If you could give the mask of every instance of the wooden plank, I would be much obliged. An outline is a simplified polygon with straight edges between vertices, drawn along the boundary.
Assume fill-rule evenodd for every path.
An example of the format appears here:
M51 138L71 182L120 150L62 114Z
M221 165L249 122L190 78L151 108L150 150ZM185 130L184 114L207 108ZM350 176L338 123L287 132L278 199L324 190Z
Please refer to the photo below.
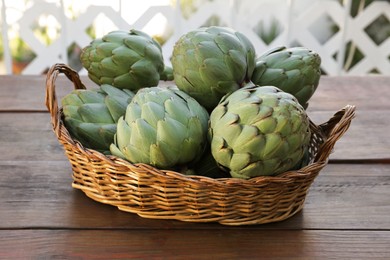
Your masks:
M390 76L351 76L339 77L323 76L320 81L320 84L310 103L308 111L333 111L341 108L348 104L356 105L361 110L386 109L390 109L390 102L388 102L390 95ZM0 87L0 111L45 111L47 110L44 104L45 90L45 76L22 76L9 75L5 76L1 76ZM57 87L56 89L59 99L72 90L74 85L65 77L60 75L56 81ZM90 81L87 76L81 76L82 82L89 88L96 87L96 84ZM168 84L163 82L160 84Z
M320 83L315 93L309 103L308 111L330 111L337 110L348 104L355 105L361 111L381 109L379 110L390 110L390 102L388 102L390 95L390 76L366 76L349 76L337 77L325 76L320 79Z
M383 229L390 230L390 218L388 217L390 212L390 168L388 164L330 164L325 168L315 180L308 193L306 203L302 213L305 228L309 229L321 226L325 229L364 229L370 227L377 229Z
M67 160L63 150L58 141L52 129L50 121L50 115L47 113L0 113L0 161L19 160L28 161L33 160L38 161Z
M157 220L141 218L134 214L120 211L115 207L96 202L86 196L83 192L71 188L71 171L69 162L6 162L2 161L0 167L0 229L29 228L102 228L125 229L182 229L220 229L225 227L216 223L203 224L189 223L172 220ZM390 206L388 198L390 197L390 166L381 164L331 164L326 166L315 180L309 191L303 211L284 222L246 227L250 229L384 229L390 230Z
M48 113L6 113L0 113L0 160L66 160L63 150L51 128L50 117ZM390 159L390 139L386 137L390 129L388 122L390 122L390 114L386 111L359 111L358 109L356 118L352 120L352 125L345 135L336 143L335 152L329 157L333 160L382 160ZM326 111L322 112L310 112L309 115L316 124L326 122L336 111Z
M50 259L54 258L69 259L219 259L356 259L388 259L390 252L390 231L314 231L310 230L298 231L267 231L246 229L242 230L142 230L123 231L103 230L4 230L0 231L0 259Z
M334 151L330 156L330 160L338 160L345 161L349 160L361 162L364 160L367 161L374 160L390 161L390 140L387 136L390 130L389 119L390 121L390 112L386 110L373 110L369 111L357 109L356 112L356 116L352 121L351 125L347 132L336 143ZM317 124L318 124L328 121L336 111L322 111L320 112L309 112L309 117Z
M0 111L15 111L22 110L20 111L29 110L35 111L38 110L43 111L47 111L44 106L45 86L45 76L25 76L7 75L5 76L1 76L0 95Z
M82 192L71 187L71 170L69 162L24 162L20 163L8 162L0 162L0 169L0 207L2 210L0 212L0 228L64 228L77 228L81 227L94 228L105 228L109 227L118 228L166 228L185 225L184 223L176 221L160 221L141 218L136 215L120 211L115 207L99 203L90 199Z
M46 75L34 76L4 75L1 76L0 91L0 111L48 111L45 105L46 79ZM57 78L56 85L56 90L59 100L68 93L74 89L73 84L65 76L61 75ZM96 87L96 83L91 82L85 75L82 79L86 86L91 88Z

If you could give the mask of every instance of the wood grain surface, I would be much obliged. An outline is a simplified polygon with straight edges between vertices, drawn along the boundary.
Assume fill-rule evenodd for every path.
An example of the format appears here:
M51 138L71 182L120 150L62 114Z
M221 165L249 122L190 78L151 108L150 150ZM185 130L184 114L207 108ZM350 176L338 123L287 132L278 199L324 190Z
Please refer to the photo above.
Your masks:
M2 231L0 239L0 258L5 259L195 259L308 259L387 259L390 254L390 238L385 231L332 231L296 230L292 231L276 230L231 230L227 229L215 230L200 230L134 230L130 231L118 230L10 230Z
M328 164L320 173L310 188L302 211L285 221L262 225L230 227L214 223L192 223L173 220L156 220L143 218L94 201L82 192L71 187L72 173L70 165L50 126L50 116L44 104L45 80L44 76L1 76L0 87L0 259L390 259L390 140L387 136L390 130L390 77L379 76L367 77L323 77L307 111L310 118L317 124L325 122L337 111L349 103L357 106L356 117L347 133L337 142ZM61 97L73 89L66 77L60 77L57 82L57 96ZM81 77L87 86L95 86L85 77Z
M308 111L334 111L348 104L356 105L359 110L378 110L376 109L386 110L390 109L390 103L387 98L390 96L390 80L388 76L371 76L367 77L359 76L353 76L335 77L323 76L317 89L310 101ZM21 77L14 75L1 76L0 89L0 111L48 111L44 105L45 89L45 76L25 76ZM65 76L61 75L56 79L56 91L59 99L68 93L74 88L72 84ZM95 88L96 84L89 80L87 76L80 76L81 80L87 88ZM165 85L174 84L170 82L161 82L160 84Z

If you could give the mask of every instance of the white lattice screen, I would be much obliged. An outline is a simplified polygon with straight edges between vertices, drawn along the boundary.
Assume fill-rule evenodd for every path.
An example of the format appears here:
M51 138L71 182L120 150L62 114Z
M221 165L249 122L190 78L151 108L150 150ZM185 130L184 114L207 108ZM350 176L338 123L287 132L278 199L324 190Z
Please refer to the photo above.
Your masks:
M390 18L390 1L374 1L354 17L350 16L350 10L353 0L344 0L342 5L338 0L320 0L316 1L300 0L193 0L194 6L193 12L184 12L180 5L180 0L174 1L164 1L165 5L158 5L160 1L148 1L124 0L110 1L114 6L90 5L75 17L67 15L64 0L53 1L35 0L31 6L24 12L20 19L14 22L17 26L9 22L5 23L5 15L11 12L11 0L2 0L2 34L6 72L11 73L8 45L9 36L6 32L9 27L13 26L19 30L19 35L35 54L35 58L21 73L26 74L39 74L56 62L68 62L67 48L72 45L76 45L80 47L86 46L92 39L87 32L98 16L103 16L111 26L120 29L136 28L142 30L147 27L150 21L158 16L165 18L167 25L165 32L166 41L163 45L164 56L168 64L173 45L180 36L187 31L216 21L221 25L228 26L240 31L250 38L259 54L266 50L280 45L293 46L299 45L308 47L318 52L322 58L322 70L329 75L338 75L343 74L360 75L374 72L390 76L390 40L389 36ZM38 39L31 26L40 16L49 14L56 18L52 21L58 24L58 34L56 39L48 46ZM129 22L126 5L131 4L135 5L139 2L150 2L154 4L133 21ZM368 30L380 22L387 28L386 35L379 40L375 40ZM345 68L344 55L353 50L361 55L348 69ZM260 30L268 27L268 34L274 34L270 41Z

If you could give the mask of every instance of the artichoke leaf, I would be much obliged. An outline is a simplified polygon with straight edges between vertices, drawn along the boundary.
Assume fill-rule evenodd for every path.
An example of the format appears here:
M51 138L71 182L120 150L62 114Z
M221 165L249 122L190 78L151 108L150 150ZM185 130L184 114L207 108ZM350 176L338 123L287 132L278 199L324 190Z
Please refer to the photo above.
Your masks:
M132 49L130 49L123 45L122 45L117 47L117 48L113 50L112 55L113 62L117 65L121 67L126 71L126 69L128 69L130 65L138 61L141 57L137 52Z
M231 158L232 158L233 152L231 148L227 146L225 140L219 136L215 136L212 140L211 145L211 149L213 157L215 158L218 163L219 164L226 167L229 167Z
M265 160L269 159L274 157L275 154L278 150L281 145L283 145L283 141L280 135L276 133L271 133L266 135L266 142L265 146L262 151L261 157Z
M81 122L84 121L78 112L78 110L79 106L71 105L67 105L63 107L63 113L65 117L72 118L73 120L77 120Z
M151 126L148 122L141 118L140 118L133 122L130 126L131 130L130 143L141 151L148 150L150 146L156 143L157 142L157 138L156 137L157 133L156 129Z
M247 166L251 161L251 155L248 153L240 153L234 152L234 154L232 156L229 167L231 171L236 172L237 172L241 170Z
M120 158L125 159L126 159L125 155L123 154L115 144L111 144L109 148L110 148L110 150L111 154Z
M80 99L81 99L83 103L104 103L104 98L106 97L102 94L96 91L81 90L77 92Z
M175 120L168 117L163 120L158 121L157 126L157 134L156 138L158 142L163 142L172 147L180 147L182 143L187 136L187 128L181 123Z
M117 124L117 130L115 138L115 142L120 151L121 150L129 143L131 134L131 129L127 122L122 118L124 117L120 117Z
M163 120L165 116L165 111L164 106L161 105L154 102L147 102L142 105L141 114L141 118L150 124L153 128L157 128L157 125L158 121Z
M233 178L248 179L261 175L263 175L262 173L264 172L263 167L264 169L263 162L261 161L256 161L249 164L244 168L239 171L230 171L230 173Z
M77 93L76 89L69 94L62 98L61 102L62 106L80 106L84 104L84 103L77 94ZM80 91L82 90L77 90Z
M116 133L117 129L117 125L115 124L102 124L98 130L99 136L100 134L100 138L106 145L104 146L108 148L110 144L114 142L114 137Z
M166 112L170 117L175 118L179 121L186 125L187 125L188 121L191 117L192 116L194 116L187 105L182 105L178 110L177 104L174 100L170 99L168 99L164 104L165 111L161 111L164 113ZM164 116L164 114L163 114L161 118L165 117Z
M93 123L81 123L77 125L77 132L81 139L83 140L87 140L89 141L84 141L87 145L87 147L93 147L98 150L107 150L111 142L107 143L101 138L101 125ZM114 133L112 133L112 141L113 139Z
M159 168L166 169L167 169L173 166L177 158L169 149L163 149L167 146L161 146L161 143L157 144L155 144L150 147L150 153L149 158L150 164ZM167 154L169 157L170 153L172 156L171 158L167 158Z
M219 32L214 39L215 42L217 46L223 53L227 54L229 51L234 50L239 50L241 53L243 48L241 42L237 39L236 35L231 33L230 31L229 33L223 32Z
M82 118L84 122L99 123L115 123L115 122L109 111L107 107L103 102L103 104L93 103L89 103L91 104L86 104L80 107L79 106L78 112Z
M107 95L105 102L105 104L115 123L116 122L117 122L120 117L123 116L124 116L128 103L126 100L114 99L108 96Z

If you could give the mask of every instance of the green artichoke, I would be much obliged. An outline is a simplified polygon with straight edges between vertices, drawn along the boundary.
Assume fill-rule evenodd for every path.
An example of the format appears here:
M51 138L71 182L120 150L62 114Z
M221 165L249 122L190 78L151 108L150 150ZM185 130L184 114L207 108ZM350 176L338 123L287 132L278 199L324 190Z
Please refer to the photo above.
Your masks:
M317 53L304 47L298 47L290 48L280 47L267 52L256 59L256 66L252 78L252 83L262 86L272 85L279 88L284 91L294 95L305 109L308 107L308 101L314 93L318 86L321 74L321 58Z
M174 79L173 74L173 69L171 67L167 66L165 66L163 71L160 75L160 80L167 81L172 81Z
M215 179L222 178L228 178L231 176L227 172L221 169L215 160L211 152L209 145L208 145L202 156L193 167L189 168L188 167L184 167L180 172L185 175L191 175L202 176L211 178Z
M189 32L181 37L176 43L173 49L173 53L171 59L173 70L174 80L179 89L187 93L193 97L203 106L210 111L216 106L221 98L226 94L235 91L250 81L255 65L255 50L252 44L244 35L229 28L212 26L200 28Z
M124 117L120 118L117 125L117 132L114 139L115 143L110 146L110 150L112 154L127 160L133 163L146 163L159 168L166 169L190 163L198 159L202 154L205 148L207 141L207 132L209 115L205 109L194 99L185 93L175 88L152 87L139 90L128 106Z
M127 106L134 95L130 90L121 90L104 83L100 88L91 90L79 89L73 91L67 95L62 99L62 103L65 126L71 135L87 148L91 148L103 152L109 151L109 145L113 142L116 129L116 123L121 116L124 115Z
M309 145L310 137L309 119L304 109L292 95L272 86L263 86L249 85L223 98L210 115L210 128L209 132L211 143L211 150L212 154L219 165L229 171L232 177L247 179L258 176L275 175L291 169L302 159Z
M121 89L129 89L136 92L139 88L156 86L160 80L160 76L164 71L164 65L161 47L158 43L148 35L138 30L130 30L130 32L124 31L114 31L109 33L103 37L94 40L87 46L83 48L80 59L82 64L86 69L91 80L99 85L104 84L109 84Z

